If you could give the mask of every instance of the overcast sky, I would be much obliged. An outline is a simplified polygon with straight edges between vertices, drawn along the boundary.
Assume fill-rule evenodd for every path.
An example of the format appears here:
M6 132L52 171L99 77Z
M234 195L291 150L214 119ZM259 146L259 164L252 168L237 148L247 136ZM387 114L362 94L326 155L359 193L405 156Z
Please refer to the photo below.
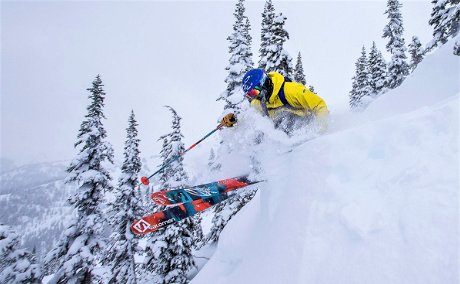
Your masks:
M223 110L223 103L214 101L225 88L226 67L229 58L227 38L232 29L235 1L160 1L127 2L57 1L39 2L1 1L1 157L10 159L19 165L27 163L71 159L75 154L74 143L89 102L87 89L97 74L101 75L106 90L105 126L108 131L108 139L114 146L117 159L121 159L128 117L133 108L138 121L142 156L157 155L162 145L156 139L170 130L171 114L162 106L171 105L183 119L184 141L187 147L214 128ZM385 14L386 1L273 1L276 12L281 12L287 17L286 28L291 36L285 47L294 59L301 51L307 80L326 101L332 113L346 111L352 76L363 45L369 50L373 40L382 52L386 53L382 30L388 21ZM431 39L431 27L427 24L431 11L430 1L402 1L406 43L416 34L424 45ZM252 27L254 62L258 61L261 15L265 1L248 1L245 6Z

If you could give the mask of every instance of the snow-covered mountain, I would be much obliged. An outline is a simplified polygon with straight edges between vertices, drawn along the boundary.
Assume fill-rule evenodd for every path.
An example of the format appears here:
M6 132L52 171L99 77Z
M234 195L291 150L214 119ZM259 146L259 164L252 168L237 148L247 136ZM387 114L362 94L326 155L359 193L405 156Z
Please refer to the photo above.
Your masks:
M363 114L333 113L329 133L300 145L289 152L288 143L280 143L278 138L271 137L273 144L266 143L258 154L262 170L261 175L268 180L260 188L255 198L232 219L222 233L215 253L191 283L459 283L459 92L459 57L452 54L454 40L429 55L405 81L402 86L380 97ZM228 171L239 171L236 165Z
M53 240L57 240L62 231L71 212L66 202L73 189L64 184L66 162L54 162L28 165L3 172L0 177L0 211L1 221L13 227L17 233L21 235L25 247L31 249L36 248L38 253L40 254L49 250L53 244Z

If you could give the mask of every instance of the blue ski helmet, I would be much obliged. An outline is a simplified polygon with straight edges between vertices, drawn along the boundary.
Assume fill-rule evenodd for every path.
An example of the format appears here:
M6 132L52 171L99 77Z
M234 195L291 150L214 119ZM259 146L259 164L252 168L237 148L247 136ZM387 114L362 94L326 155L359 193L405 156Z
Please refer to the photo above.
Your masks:
M253 69L249 71L248 71L243 78L242 83L242 87L245 94L257 87L262 87L265 82L266 78L267 80L267 76L264 71L265 70L259 69Z

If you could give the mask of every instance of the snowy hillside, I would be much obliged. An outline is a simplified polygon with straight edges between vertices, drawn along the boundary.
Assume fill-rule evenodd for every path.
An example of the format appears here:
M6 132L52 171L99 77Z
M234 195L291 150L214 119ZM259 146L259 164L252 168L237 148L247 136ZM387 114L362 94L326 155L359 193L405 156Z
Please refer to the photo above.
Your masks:
M72 191L72 187L65 186L63 180L66 174L65 169L65 162L56 162L54 163L45 163L29 165L3 172L0 176L0 215L4 223L12 226L17 232L21 234L24 245L30 249L36 248L39 254L47 252L53 244L53 240L57 240L71 211L66 202Z
M65 225L72 215L72 209L66 200L74 193L75 187L64 183L68 161L57 162L43 163L27 165L3 171L0 175L0 214L2 222L12 226L15 231L21 234L22 245L30 250L36 248L39 258L46 254L61 235ZM154 165L158 163L158 157L152 156L143 159L143 175L152 171L148 165ZM116 181L120 173L121 164L116 164L111 167L111 173ZM144 201L149 204L151 203L146 192Z
M279 142L265 145L258 155L263 171L260 175L268 180L260 188L256 197L233 218L222 233L215 253L191 283L459 283L459 120L459 57L452 55L453 40L445 46L427 57L401 87L377 99L363 114L333 114L329 133L303 144L284 154L289 148L287 141L282 148ZM239 172L237 165L228 171Z

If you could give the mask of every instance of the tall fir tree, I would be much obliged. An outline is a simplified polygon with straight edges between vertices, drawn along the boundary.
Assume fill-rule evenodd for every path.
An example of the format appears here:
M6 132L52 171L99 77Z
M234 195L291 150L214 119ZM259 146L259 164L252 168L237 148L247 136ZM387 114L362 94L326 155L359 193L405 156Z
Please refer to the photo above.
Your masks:
M414 70L421 61L422 61L423 57L422 45L419 40L417 36L413 36L412 39L411 43L409 45L409 53L411 56L410 70Z
M300 83L304 85L306 85L306 80L303 67L302 61L302 57L300 52L299 52L297 57L297 61L295 66L294 77L294 81Z
M296 64L294 71L294 81L297 82L298 82L306 86L307 81L306 80L304 72L301 54L299 51ZM316 94L314 86L310 85L308 87L310 91Z
M171 136L167 135L162 135L158 140L158 141L162 141L162 149L160 152L160 156L163 162L163 165L169 162L168 158L169 159L175 158L172 152L172 145L169 140ZM173 174L173 165L170 166L172 167L167 167L160 173L159 177L161 188L162 189L164 189L172 187L170 184L169 180ZM181 155L178 159L177 163L179 163L179 166L182 166L183 158Z
M227 83L227 87L225 91L218 100L225 100L226 103L224 107L225 110L229 110L236 113L240 113L240 108L239 104L243 101L241 83L245 73L251 69L253 65L251 47L252 39L249 32L250 30L250 25L248 17L245 16L244 0L238 0L234 11L235 21L233 25L233 33L226 39L230 42L229 49L230 57L229 64L226 68L228 75L225 81Z
M460 28L460 0L432 0L433 7L429 23L433 28L433 39L428 45L427 49L430 50L436 46L442 45L447 42L449 37L454 37L458 32Z
M374 41L373 45L369 54L369 75L370 79L369 84L371 88L371 92L372 96L376 96L383 91L386 84L386 74L387 66L382 54L378 49Z
M153 254L148 261L147 268L153 269L160 278L162 284L173 283L188 283L187 273L195 264L192 253L192 249L194 245L194 231L202 228L200 224L195 224L190 217L178 223L173 226L169 226L159 233L154 242L149 244L148 250ZM175 110L172 107L166 106L173 113L172 132L161 137L164 142L161 154L164 163L179 156L163 173L161 181L163 188L168 188L178 186L186 186L188 183L188 177L183 166L183 159L180 154L185 151L185 147L182 141L183 136L181 132L180 123L181 119Z
M284 76L288 77L292 77L293 73L292 58L289 54L284 47L284 43L289 39L289 35L284 26L287 18L280 13L280 14L273 18L273 22L271 28L271 39L270 41L271 45L267 46L267 52L265 60L266 64L265 69L268 72L275 71L280 73Z
M133 284L137 283L136 274L135 255L138 241L130 230L130 226L137 217L142 214L142 201L138 193L138 176L141 169L141 164L137 124L133 110L128 120L127 136L124 149L124 159L117 187L114 192L114 200L109 205L110 225L114 230L110 237L110 245L111 249L107 251L104 262L111 268L110 283L126 283Z
M162 136L158 139L163 141L163 147L160 153L164 165L169 161L174 160L169 166L165 168L161 174L162 189L181 186L186 186L188 182L188 176L184 169L182 153L185 151L185 146L182 140L183 136L180 123L182 119L172 107L166 106L167 109L171 111L173 117L172 122L172 132Z
M41 283L41 279L42 273L40 267L37 263L34 254L24 249L19 249L20 241L20 237L10 227L0 223L0 283Z
M403 35L404 28L403 25L403 19L400 10L402 6L398 0L388 0L387 5L387 9L385 13L390 21L385 27L383 31L383 38L389 39L386 47L389 53L392 55L391 60L388 65L387 82L388 83L387 87L392 89L398 87L409 73L409 66L406 60L407 60L405 42Z
M68 199L74 210L74 217L70 224L64 232L56 247L49 252L45 260L47 267L54 267L55 274L49 283L87 283L97 281L94 272L101 259L101 251L105 246L105 240L103 234L103 224L105 220L101 208L103 201L104 190L112 191L111 177L106 167L108 163L113 164L113 148L106 140L106 132L102 123L105 118L103 111L105 95L101 78L98 74L91 87L87 89L90 93L89 97L90 101L85 118L81 125L75 147L79 149L79 153L73 160L67 170L68 174L65 183L75 183L78 187L75 194Z
M365 47L363 47L362 50L361 55L356 63L356 72L353 78L352 89L350 93L350 106L353 111L360 111L364 109L367 105L372 92L370 84L370 77L368 69L368 62Z
M272 0L267 0L265 4L263 14L262 12L261 35L261 43L259 51L260 56L259 61L259 68L266 69L268 56L268 52L269 52L267 48L272 45L272 32L273 20L275 17L275 9Z

